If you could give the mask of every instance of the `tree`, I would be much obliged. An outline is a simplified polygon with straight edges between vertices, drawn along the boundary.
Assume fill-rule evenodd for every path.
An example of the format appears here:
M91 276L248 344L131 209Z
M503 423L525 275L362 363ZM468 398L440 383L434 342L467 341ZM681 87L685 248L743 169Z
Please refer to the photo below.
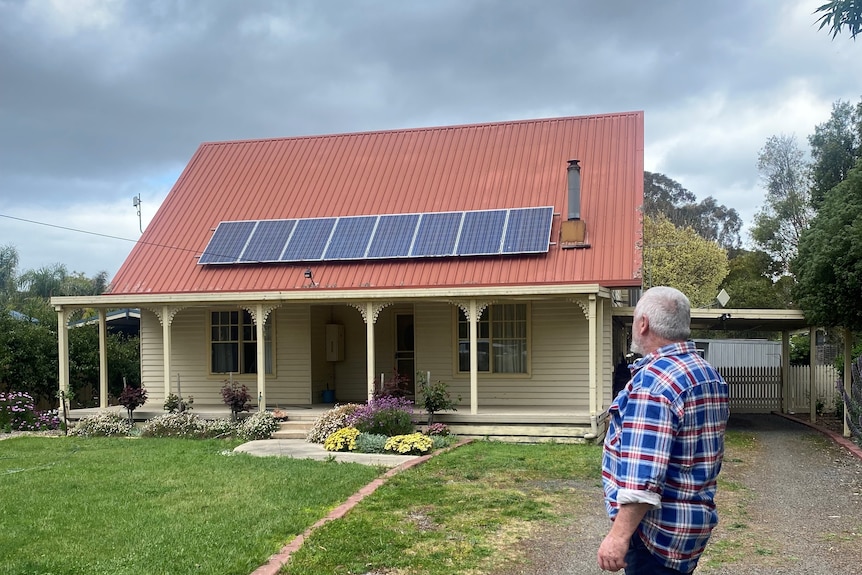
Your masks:
M644 172L644 214L654 218L662 214L679 229L690 227L705 240L714 241L728 250L736 248L740 245L740 233L742 222L736 210L719 204L711 196L699 202L694 194L685 188L678 182L661 173Z
M781 266L780 273L786 273L789 269L789 263L796 253L800 235L808 227L811 216L811 208L808 193L809 186L808 167L804 159L804 153L799 148L794 136L781 135L769 137L758 155L758 169L766 187L766 195L764 204L755 216L751 234L753 242L763 251L767 253Z
M855 41L856 36L862 33L862 2L859 0L830 0L816 9L814 14L821 13L817 20L820 24L819 29L822 29L827 26L832 33L833 41L845 26L852 37Z
M729 273L720 286L730 295L729 307L747 309L753 308L770 309L778 309L790 307L792 300L790 296L790 288L793 279L788 276L780 276L776 282L772 279L778 275L778 269L771 257L763 251L754 251L742 250L729 260Z
M809 136L812 159L811 174L812 180L811 201L816 210L827 192L844 180L862 154L862 100L854 107L851 103L839 100L833 103L831 116L828 121L816 126L813 134Z
M687 295L694 307L705 306L713 302L718 292L718 287L729 271L726 251L713 241L708 241L700 236L690 227L679 229L667 218L660 215L654 218L644 215L644 289L657 285L667 285L677 288Z
M798 254L791 267L798 280L794 294L810 323L830 327L839 326L855 331L862 329L862 299L859 294L862 283L862 158L849 173L847 178L827 193L819 210L812 220L810 228L804 232L800 240Z
M19 260L19 256L15 247L11 245L0 246L0 300L14 296L16 292L17 276L17 268Z

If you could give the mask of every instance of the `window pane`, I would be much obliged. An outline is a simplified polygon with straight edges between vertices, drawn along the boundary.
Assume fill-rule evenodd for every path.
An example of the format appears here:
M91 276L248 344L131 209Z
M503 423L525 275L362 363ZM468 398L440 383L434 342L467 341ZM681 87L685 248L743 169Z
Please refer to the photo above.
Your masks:
M251 342L243 342L243 366L242 373L257 373L257 347L255 343Z
M214 373L238 372L238 348L236 344L230 343L212 343L212 362L211 371Z

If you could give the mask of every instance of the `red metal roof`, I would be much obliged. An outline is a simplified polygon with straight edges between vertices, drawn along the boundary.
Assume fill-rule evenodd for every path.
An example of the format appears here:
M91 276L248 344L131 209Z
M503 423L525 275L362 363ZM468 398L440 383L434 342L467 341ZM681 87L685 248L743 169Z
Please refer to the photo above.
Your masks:
M112 282L111 294L259 291L284 291L308 289L304 269L310 266L320 289L410 288L477 285L598 284L608 287L639 286L641 223L640 210L643 200L643 111L616 114L321 136L209 143L202 143ZM549 252L540 255L294 264L198 265L197 261L219 221L474 210L554 205L555 212ZM586 224L589 249L562 249L559 244L560 221L567 219L567 160L581 160L581 218Z

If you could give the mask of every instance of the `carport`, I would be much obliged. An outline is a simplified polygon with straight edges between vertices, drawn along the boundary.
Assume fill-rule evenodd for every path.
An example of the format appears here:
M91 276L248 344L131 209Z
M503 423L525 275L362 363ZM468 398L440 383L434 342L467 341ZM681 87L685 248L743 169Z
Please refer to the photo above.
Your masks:
M734 411L734 399L741 397L734 391L734 386L745 385L747 390L746 399L750 399L752 393L760 394L758 404L764 406L761 412L769 412L780 406L780 411L787 414L788 382L787 375L790 367L789 340L791 333L808 330L811 344L810 351L810 381L814 381L814 371L816 352L815 326L809 325L801 310L781 309L741 309L719 308L696 308L691 310L692 330L704 330L750 332L780 332L782 344L781 380L779 385L765 381L757 381L755 377L750 381L728 381L731 385L731 410ZM620 307L612 309L612 315L617 331L624 331L630 334L634 311L634 307ZM844 343L845 366L851 363L851 338L845 332ZM816 393L809 393L809 414L812 422L816 421ZM738 410L752 412L750 408Z

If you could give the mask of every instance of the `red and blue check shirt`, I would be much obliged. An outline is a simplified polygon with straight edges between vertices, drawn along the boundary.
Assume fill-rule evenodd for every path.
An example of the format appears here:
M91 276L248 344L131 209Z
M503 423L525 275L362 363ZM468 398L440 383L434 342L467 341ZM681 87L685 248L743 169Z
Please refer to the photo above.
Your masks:
M718 520L714 499L724 448L724 434L728 417L728 386L715 369L697 354L693 341L667 345L644 357L632 366L632 378L609 407L609 428L606 436L602 470L606 504L610 518L615 519L620 504L648 502L654 506L645 516L638 529L641 539L657 559L670 568L686 573L693 571Z

